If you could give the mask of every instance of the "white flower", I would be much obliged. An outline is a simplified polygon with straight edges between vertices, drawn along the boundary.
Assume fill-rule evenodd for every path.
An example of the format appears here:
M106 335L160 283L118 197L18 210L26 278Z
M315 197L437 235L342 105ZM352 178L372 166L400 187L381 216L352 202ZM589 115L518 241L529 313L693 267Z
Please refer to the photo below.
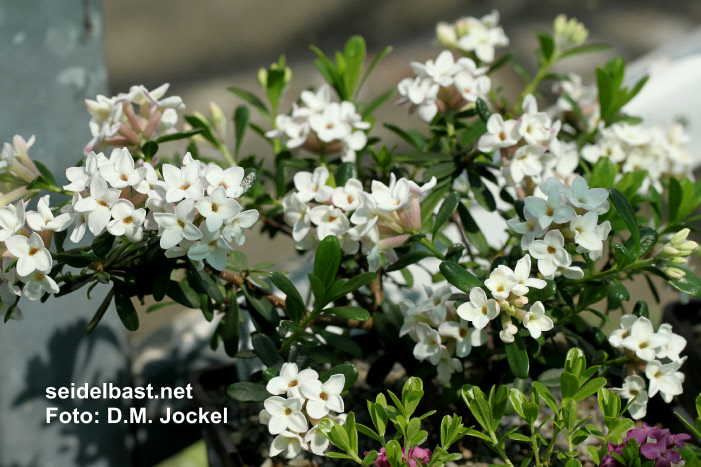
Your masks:
M480 60L486 63L492 62L495 57L495 48L507 46L509 42L502 28L498 26L499 16L497 11L494 11L490 14L485 16L480 20L471 17L461 20L464 26L458 28L465 30L458 32L458 48L468 52L473 51Z
M113 188L122 189L129 186L136 186L143 180L143 171L135 168L134 160L127 148L115 148L110 156L109 163L102 164L99 168L99 173Z
M545 151L545 147L537 144L530 144L521 147L516 151L512 159L509 163L508 172L513 181L518 184L523 180L525 176L539 176L543 171L543 166L541 162L541 158Z
M439 333L443 336L456 339L456 346L455 350L458 357L465 357L469 355L473 346L475 347L483 345L487 340L488 337L485 331L467 327L469 322L462 320L458 322L454 321L448 321L441 323L438 329Z
M648 400L649 399L644 379L638 375L626 376L621 388L613 388L614 393L630 401L630 400L635 399L635 400L628 410L629 413L633 419L638 420L645 417Z
M515 336L518 332L518 328L512 323L510 317L502 323L503 327L499 334L501 340L506 343L513 343L515 340Z
M544 280L530 277L531 267L531 258L527 253L523 258L518 261L515 270L512 272L511 269L504 265L498 267L508 273L512 273L515 277L518 282L511 290L514 295L521 296L525 295L529 292L529 287L540 289L544 288L548 284Z
M507 299L512 290L519 282L511 270L507 268L497 268L492 271L489 278L484 283L490 291L495 300L502 300Z
M307 115L298 115L294 116L284 115L277 115L275 122L276 129L266 132L265 136L268 138L278 138L282 136L286 137L286 144L289 149L293 149L303 145L307 140L310 130Z
M556 272L558 267L568 267L571 263L571 256L564 248L564 238L562 234L559 230L551 230L543 236L543 240L535 240L529 247L529 253L538 260L537 266L542 275L548 277L552 277Z
M340 235L346 232L350 225L349 221L345 214L340 209L325 205L313 207L309 213L310 220L317 226L317 239L322 240L329 235Z
M107 182L100 176L95 175L91 180L90 187L90 196L77 200L73 208L77 212L86 214L88 226L90 230L94 235L98 235L105 229L111 218L111 208L118 199L120 194L119 190L112 188L108 188Z
M225 269L228 252L234 250L225 240L221 235L220 231L210 232L204 224L200 228L202 235L201 239L191 246L187 252L187 256L194 261L202 261L206 260L211 266L220 271Z
M14 160L15 156L15 152L13 146L9 143L5 142L3 146L2 152L0 154L0 173L7 171L12 164Z
M14 235L24 227L25 221L25 207L24 202L21 198L15 205L10 205L0 208L0 242L6 241L10 236Z
M623 347L636 353L636 356L642 360L649 362L656 358L656 349L666 344L670 341L670 335L655 333L652 324L649 319L640 316L631 327L630 334L622 342Z
M37 212L30 211L26 213L26 222L31 229L38 232L45 230L50 230L60 232L68 228L73 219L71 215L67 213L61 214L55 218L49 206L50 195L45 195L38 200L37 207Z
M574 210L571 206L562 203L562 196L560 192L554 189L547 191L547 200L536 196L530 196L525 199L525 206L524 213L526 209L534 216L538 218L539 227L545 230L551 225L553 221L558 224L568 223L574 218L576 214ZM547 181L557 179L552 178Z
M54 294L59 292L59 288L55 281L45 272L39 271L35 271L27 276L20 276L21 281L25 284L22 289L23 296L24 296L30 300L39 300L46 293Z
M309 215L310 208L305 202L300 199L298 193L293 193L282 199L285 222L293 227L292 236L295 242L300 242L306 237L310 230L311 226L311 221Z
M649 381L649 387L648 394L651 398L659 391L665 402L669 403L675 395L679 395L683 392L682 385L683 373L678 372L681 365L686 359L685 357L677 361L667 364L663 364L657 360L652 360L646 364L645 373Z
M518 122L514 120L510 120L504 121L502 116L498 113L493 113L487 121L487 133L481 136L478 144L478 148L481 152L490 153L498 149L513 146L520 140L520 135L518 131Z
M207 229L211 232L218 231L225 222L232 219L241 209L241 206L233 199L227 197L226 189L222 186L218 186L211 191L211 195L202 198L194 205L199 214L205 217Z
M344 187L336 187L333 192L332 197L332 201L335 206L344 210L345 211L353 211L357 209L360 204L360 193L363 192L363 187L361 181L354 179L349 179L346 183Z
M533 338L539 338L542 332L550 331L554 326L553 322L545 313L544 307L540 301L534 303L526 314L523 320L524 327L528 330Z
M313 200L320 203L324 203L332 196L333 188L326 185L329 175L329 171L324 167L317 167L313 173L305 172L299 172L294 175L293 179L295 187L298 191L297 195L301 201L306 202Z
M216 187L221 186L225 189L226 196L230 198L237 198L241 196L243 192L243 187L241 186L244 176L244 169L240 167L231 167L224 170L219 165L212 165L205 171L205 178L209 185L206 192L211 195L213 191Z
M328 143L344 139L347 135L351 133L351 125L342 119L341 108L339 103L333 102L328 104L322 113L316 113L309 116L309 124L312 130L316 133L319 140Z
M413 105L409 112L416 107L417 113L421 120L428 123L432 121L438 111L438 107L436 101L440 87L439 85L429 78L420 76L415 78L404 78L398 85L398 92L403 98L397 103L400 104L409 101Z
M632 314L622 315L620 322L620 327L611 332L609 337L609 341L612 346L616 348L623 348L623 340L630 335L630 331L634 323L637 321L638 317Z
M143 230L142 225L146 216L146 212L143 208L135 209L132 203L129 200L123 199L116 201L111 210L113 220L108 223L107 228L108 232L115 236L120 236L124 235L129 241L136 242L141 241L143 234Z
M245 240L245 229L252 227L257 221L259 217L259 212L255 209L243 211L241 206L235 201L236 205L236 213L232 219L228 221L222 232L222 236L228 241L235 241L236 244L240 246L244 244Z
M492 299L488 300L486 294L483 289L476 287L471 289L470 294L470 301L462 304L457 309L457 314L462 318L472 323L478 329L482 329L487 325L489 321L497 317L501 311L496 300Z
M284 457L288 459L292 459L299 455L302 450L307 448L306 444L302 438L297 434L287 431L283 431L273 440L269 452L271 458L279 454L284 453Z
M570 223L570 229L574 234L574 242L588 251L601 251L603 248L603 243L600 233L597 229L598 215L595 211L590 211L582 216L580 215L576 216Z
M334 374L323 384L318 380L308 380L303 383L301 387L302 393L308 400L306 407L308 413L310 417L318 419L322 418L332 411L341 414L344 410L344 402L340 395L344 388L345 382L345 377L341 374Z
M399 332L399 337L402 337L408 333L413 340L418 341L419 339L416 333L416 325L419 323L430 323L430 318L424 309L419 309L411 300L405 299L399 303L400 312L402 313L404 320Z
M187 199L182 201L174 208L174 212L170 212L154 213L154 219L163 230L160 235L160 246L164 249L168 249L176 246L184 239L195 241L202 238L202 232L193 223L196 213L193 199Z
M29 238L19 235L14 235L5 241L5 245L7 249L18 261L16 267L17 274L20 276L28 276L35 271L46 272L50 271L52 264L52 258L50 252L45 248L42 238L35 232L33 232Z
M271 417L268 423L268 427L271 434L279 434L288 429L295 432L305 432L308 427L307 419L301 412L303 404L303 399L297 398L293 398L285 399L278 396L274 396L265 400L264 404L265 410L269 413Z
M303 399L304 397L301 391L301 386L304 382L318 379L318 373L312 369L306 369L299 372L296 363L284 363L281 368L279 376L273 378L267 383L266 390L270 393L276 395L286 394L288 398L299 398Z
M312 114L314 113L319 114L323 113L324 109L331 103L331 89L326 83L318 88L316 93L308 90L302 91L300 97L305 106L302 113L307 114Z
M390 183L388 187L381 182L373 179L371 186L372 196L377 204L378 209L385 211L391 211L404 208L408 205L411 199L411 190L408 181L404 178L397 181L393 172L390 177Z
M520 135L528 145L539 145L547 143L551 135L551 121L547 114L540 112L536 112L534 113L525 113L520 119L518 129ZM524 108L526 107L524 103Z
M585 179L578 175L572 182L572 186L564 191L564 195L573 206L582 208L588 211L595 211L599 214L603 214L608 211L609 207L608 198L609 192L604 188L594 188L590 189Z
M537 217L530 213L529 209L524 209L523 212L525 219L522 223L519 218L510 219L506 222L508 227L515 232L522 234L521 241L521 248L527 250L528 248L535 239L541 237L545 231L540 225Z
M154 198L165 199L166 192L164 187L159 182L158 174L151 164L145 162L141 168L143 179L133 188L139 193L148 195L150 199Z
M71 183L63 187L65 190L77 192L84 191L89 185L92 178L98 171L101 165L108 163L108 159L101 153L97 154L91 151L86 157L84 165L79 167L71 167L66 169L66 176Z
M667 358L673 361L676 361L680 359L680 354L686 346L687 342L685 338L672 332L672 326L666 322L660 325L658 330L658 334L669 335L670 339L668 343L663 345L656 350L656 358L660 359Z
M185 199L199 200L204 194L204 189L200 181L200 168L199 163L188 164L179 169L171 164L163 164L161 169L164 181L162 182L166 192L166 201L170 203L175 203Z
M453 373L463 371L463 364L459 359L451 357L447 349L443 348L441 351L440 358L436 366L438 381L445 384L449 382Z
M441 356L441 352L442 348L440 335L438 331L430 327L424 323L418 323L415 328L415 331L418 341L413 350L413 354L416 359L420 361L427 360L434 365L437 364Z
M429 286L424 286L425 293L427 294L428 299L419 304L417 308L427 313L432 323L438 325L445 321L447 312L447 306L446 302L452 294L451 286L447 285L439 288L434 291Z
M485 96L488 94L491 87L491 79L487 76L475 76L474 73L464 70L455 75L454 80L455 87L464 99L468 102L476 102L478 98ZM466 60L472 61L472 66L475 67L474 62L466 57L457 61Z
M74 193L71 202L61 208L61 213L69 216L73 225L73 230L69 239L74 243L78 243L83 237L87 228L87 219L85 213L76 212L74 208L75 204L81 199L80 193Z

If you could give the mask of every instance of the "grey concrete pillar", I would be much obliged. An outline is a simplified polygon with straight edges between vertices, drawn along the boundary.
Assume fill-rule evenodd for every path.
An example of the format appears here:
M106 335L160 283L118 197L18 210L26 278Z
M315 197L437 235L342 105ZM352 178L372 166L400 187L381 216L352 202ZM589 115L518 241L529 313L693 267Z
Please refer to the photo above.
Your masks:
M119 400L46 400L46 387L112 382L121 386L128 385L126 336L114 310L109 310L93 335L85 337L85 328L107 290L96 289L92 301L86 298L85 290L44 303L21 301L25 321L0 324L0 465L8 466L131 465L129 427L125 424L106 424L107 407L122 407L126 402ZM27 138L35 133L37 140L29 155L52 169L61 183L65 180L65 168L82 158L82 148L89 139L88 117L83 100L108 91L103 50L101 4L96 0L6 0L0 4L0 64L2 71L0 90L0 140L9 142L15 133ZM99 413L98 425L46 423L46 407L70 411L76 408Z

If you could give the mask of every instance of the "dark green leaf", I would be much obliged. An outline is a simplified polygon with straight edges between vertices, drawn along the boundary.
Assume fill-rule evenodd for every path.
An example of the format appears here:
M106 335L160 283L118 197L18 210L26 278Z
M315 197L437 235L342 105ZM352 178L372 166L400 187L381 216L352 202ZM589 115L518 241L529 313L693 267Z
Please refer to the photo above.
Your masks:
M489 108L484 100L479 97L476 102L476 109L478 114L482 120L486 123L489 119L491 115Z
M613 299L619 301L627 301L630 299L630 295L626 287L616 278L606 280L606 283L608 291L608 296Z
M443 202L436 216L433 228L432 235L434 239L439 231L450 218L457 208L460 202L460 195L456 192L451 192Z
M341 297L353 292L373 281L377 276L377 274L373 272L364 272L359 275L344 281L336 281L328 292L328 301L334 301Z
M362 308L355 306L341 306L337 307L328 308L323 310L324 313L328 313L340 316L349 319L353 319L361 321L364 321L370 318L370 315L368 311Z
M226 313L223 318L221 324L220 336L223 342L225 351L228 356L233 357L238 353L239 341L239 326L240 322L239 317L239 308L236 294L232 293L229 297L229 304Z
M308 276L311 288L315 301L315 308L318 309L322 308L327 303L324 298L325 298L325 290L324 285L313 273L308 273Z
M513 343L505 344L505 350L510 369L515 376L520 379L527 379L529 372L529 359L527 351L520 334L515 334Z
M188 308L196 309L200 307L200 300L195 290L183 283L171 280L167 290L167 296L176 302Z
M565 52L559 55L561 59L567 57L575 55L591 53L596 53L603 52L608 50L612 47L607 44L586 44L571 48Z
M673 266L685 272L685 276L680 279L674 280L669 280L669 283L679 290L693 297L701 297L701 279L695 273L688 269L677 266Z
M452 262L446 261L441 263L440 270L443 274L448 282L460 290L468 294L469 294L472 288L477 287L483 287L484 285L480 280L461 266Z
M336 182L337 186L341 187L345 185L348 180L352 178L356 178L356 167L354 163L348 162L344 162L338 169L336 176Z
M537 289L533 287L529 287L529 291L527 296L529 303L534 303L538 301L542 302L554 296L557 290L557 286L554 280L546 280L546 284L544 288L540 289Z
M243 138L250 119L249 109L245 106L238 106L235 111L233 119L235 126L235 134L236 138L235 147L235 153L237 157L239 153Z
M314 275L320 279L326 289L329 289L335 280L340 264L342 254L339 242L337 236L329 235L322 240L319 245L315 256L314 269Z
M114 295L114 288L111 288L88 325L86 330L86 334L89 335L95 328L99 324L111 302Z
M270 114L262 100L250 92L240 88L234 87L229 87L228 90L241 98L260 111L263 116L270 120L271 118Z
M421 250L417 251L413 251L408 254L401 257L393 263L387 266L386 271L389 272L400 270L405 268L410 265L417 263L426 258L435 256L432 252Z
M257 333L252 335L251 341L253 349L264 364L269 367L274 366L281 361L275 344L270 337L264 334Z
M248 382L239 382L233 384L228 387L227 392L228 396L235 400L245 402L261 402L272 396L267 391L265 386L266 385Z
M479 227L467 208L461 202L458 206L458 212L466 235L471 244L475 246L480 254L484 255L488 254L490 248L486 238Z
M137 312L130 298L130 297L117 291L115 293L115 304L119 316L126 329L130 331L136 331L139 326L139 320Z
M636 256L640 249L640 232L637 223L635 212L627 197L616 188L611 188L609 198L623 219L631 234L636 250Z
M166 142L190 138L203 132L204 129L198 128L192 130L164 135L154 141L159 144Z
M614 185L615 178L618 173L618 169L617 165L613 164L608 157L601 157L592 168L591 179L589 184L591 188L605 188L607 189Z
M43 164L37 160L33 160L34 163L44 180L47 184L53 187L58 187L57 181L50 170Z

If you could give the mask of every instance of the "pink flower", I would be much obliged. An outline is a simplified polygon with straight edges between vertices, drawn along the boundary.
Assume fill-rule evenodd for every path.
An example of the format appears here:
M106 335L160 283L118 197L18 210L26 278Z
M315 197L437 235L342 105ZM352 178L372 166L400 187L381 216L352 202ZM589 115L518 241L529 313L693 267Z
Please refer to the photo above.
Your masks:
M403 461L408 461L410 467L419 467L429 462L432 454L430 450L426 448L414 447L407 452L404 448L402 452ZM374 467L391 467L386 454L384 446L378 454L377 458L373 464Z

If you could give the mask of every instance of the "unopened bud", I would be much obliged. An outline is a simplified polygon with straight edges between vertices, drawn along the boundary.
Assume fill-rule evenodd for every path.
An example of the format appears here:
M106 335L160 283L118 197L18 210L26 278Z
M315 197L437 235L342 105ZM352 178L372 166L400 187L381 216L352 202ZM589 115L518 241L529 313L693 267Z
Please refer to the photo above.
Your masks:
M527 297L525 296L521 296L519 297L513 301L513 305L516 307L520 308L524 306L529 302Z
M663 247L663 249L658 253L658 257L673 257L677 256L681 252L675 248L671 246L667 245Z
M448 23L444 22L439 22L436 27L436 35L439 42L444 46L448 48L455 48L457 45L457 36L456 31L454 26Z
M469 22L464 18L460 18L462 19L457 20L454 26L455 27L455 31L458 38L462 37L468 34L469 32L470 27L469 26Z
M687 238L690 232L690 228L684 228L678 232L671 238L670 243L675 246L682 244Z
M689 253L685 255L687 256L697 248L698 248L698 243L697 243L693 241L688 241L688 240L684 242L677 248L682 252L689 252Z
M667 259L664 260L665 264L674 265L678 265L685 264L687 260L686 261L685 256L676 256L678 257L674 257Z
M560 51L563 51L583 43L588 38L588 32L582 23L573 18L569 19L569 21L565 15L560 15L555 19L553 27L555 47Z
M216 130L220 140L222 140L225 138L226 126L226 118L223 112L219 106L213 102L209 102L210 110L211 122L213 126Z
M665 268L661 268L661 269L669 279L676 280L683 278L686 274L685 272L677 268L671 267L667 267Z

